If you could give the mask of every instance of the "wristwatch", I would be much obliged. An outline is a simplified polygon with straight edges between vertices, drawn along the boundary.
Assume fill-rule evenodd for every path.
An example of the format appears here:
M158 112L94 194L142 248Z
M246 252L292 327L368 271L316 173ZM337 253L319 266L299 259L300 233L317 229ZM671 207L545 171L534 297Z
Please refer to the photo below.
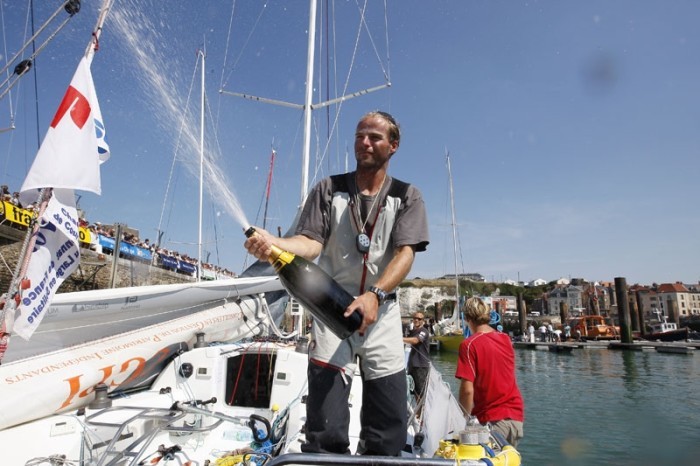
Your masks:
M388 293L382 289L374 286L370 286L372 287L369 287L368 291L373 293L377 296L378 302L380 306L384 304L387 298Z

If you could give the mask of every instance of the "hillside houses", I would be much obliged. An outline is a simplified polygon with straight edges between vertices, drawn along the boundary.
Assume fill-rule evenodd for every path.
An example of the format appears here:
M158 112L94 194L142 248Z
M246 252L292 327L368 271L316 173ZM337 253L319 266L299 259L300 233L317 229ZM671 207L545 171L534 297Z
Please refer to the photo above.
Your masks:
M649 287L637 285L630 287L630 295L634 296L637 305L644 315L656 318L660 316L679 317L700 316L700 286L696 285L685 285L679 282L673 283L668 283Z
M686 285L678 282L650 286L634 285L628 288L628 302L631 309L639 309L644 318L658 320L663 316L680 318L694 316L700 316L700 285ZM617 311L614 283L582 283L576 281L568 285L558 285L543 296L543 307L545 314L554 315L558 314L565 303L570 316L585 314L616 315Z

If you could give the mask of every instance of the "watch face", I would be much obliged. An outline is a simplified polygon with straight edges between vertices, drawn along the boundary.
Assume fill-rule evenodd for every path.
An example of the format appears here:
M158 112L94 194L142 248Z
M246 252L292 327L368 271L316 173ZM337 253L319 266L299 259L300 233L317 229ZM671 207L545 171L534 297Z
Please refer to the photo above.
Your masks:
M370 249L370 239L368 235L364 233L360 233L357 237L356 239L356 243L358 251L363 254L368 253Z

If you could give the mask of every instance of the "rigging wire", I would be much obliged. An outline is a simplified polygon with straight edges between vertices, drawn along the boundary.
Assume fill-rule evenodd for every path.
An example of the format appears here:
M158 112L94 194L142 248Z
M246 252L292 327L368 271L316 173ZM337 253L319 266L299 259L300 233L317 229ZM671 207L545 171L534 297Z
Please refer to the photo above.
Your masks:
M38 90L38 82L37 67L33 65L34 83L35 107L36 129L37 145L37 149L39 149L41 144L39 113ZM30 0L31 24L32 32L34 32L35 27L34 14L34 4L33 0ZM35 41L32 39L32 51L33 49L32 57L36 57L37 54ZM33 33L33 38L35 36ZM36 60L34 58L34 63ZM47 44L48 42L43 43ZM28 60L32 60L31 58ZM25 61L21 63L25 63ZM28 63L32 63L31 61Z
M373 37L368 25L367 25L365 12L367 7L367 0L365 0L364 6L360 9L361 19L361 24L363 25L376 56L378 64L380 65L386 81L390 82L388 69L384 68L382 61ZM388 30L387 7L386 0L385 0L384 4L385 8L384 7L385 15L384 14L385 21L386 41L387 59L388 63L389 52L388 41ZM359 5L357 1L356 2L359 10Z
M253 26L244 42L240 52L233 64L228 74L224 80L223 76L225 69L222 69L222 83L220 87L222 89L227 86L228 81L235 70L238 63L242 57L244 52L247 48L248 44L252 38L267 8L268 2L266 1L261 8L261 10ZM233 20L231 19L229 34L231 29ZM235 6L235 0L233 0L233 6ZM228 49L228 43L227 45L227 51ZM233 10L232 15L233 17Z
M345 96L347 92L357 56L359 48L359 44L362 32L362 25L366 26L365 17L367 9L368 0L365 0L363 7L360 10L360 23L356 34L355 41L350 63L341 95ZM333 131L334 133L338 125L340 114L343 106L344 100L341 100L338 104L333 123ZM324 160L327 155L331 141L327 140L324 148L319 157L320 162ZM310 181L310 185L317 181L321 164L317 163L312 177Z
M5 23L5 19L3 3L4 2L0 1L0 19L2 26L3 49L4 49L3 57L8 57L7 45L7 41ZM1 133L15 129L15 124L14 109L12 101L12 95L10 91L9 93L8 103L9 107L9 126L6 128L0 128L0 133ZM10 68L6 68L5 73L8 79L10 78L9 69Z
M80 8L70 8L74 5L76 0L66 0L38 30L32 34L32 35L12 58L6 62L6 65L0 70L0 74L5 73L18 57L20 57L28 46L32 45L33 52L32 55L16 64L14 69L14 73L0 83L0 89L5 88L0 93L0 101L9 91L31 67L36 58L64 27L73 16L78 12ZM37 49L35 42L37 38L59 14L61 10L65 10L69 14ZM33 0L30 3L32 30L34 32L33 9ZM13 80L11 76L15 76Z
M160 243L160 235L162 231L163 224L163 220L165 213L165 208L170 191L176 164L178 154L181 147L181 142L187 123L187 112L192 94L196 77L197 65L199 62L199 53L197 57L191 80L190 86L184 108L182 118L182 122L177 137L172 161L164 195L163 205L158 225L159 241ZM169 223L174 205L174 202L171 202L167 218L166 227ZM177 184L177 178L174 183Z

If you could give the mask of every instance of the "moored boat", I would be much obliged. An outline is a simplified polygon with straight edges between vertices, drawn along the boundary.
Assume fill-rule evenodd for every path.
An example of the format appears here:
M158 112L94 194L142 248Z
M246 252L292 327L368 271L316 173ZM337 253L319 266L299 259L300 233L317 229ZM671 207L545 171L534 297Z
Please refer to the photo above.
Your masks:
M611 340L620 338L620 331L619 327L611 324L607 321L605 317L598 315L588 315L572 319L569 323L572 337L578 340Z
M651 324L651 332L642 335L642 338L649 341L663 341L667 342L672 341L697 340L700 339L700 333L692 330L688 327L683 327L679 328L675 322L669 322L665 316L663 321L657 322Z

